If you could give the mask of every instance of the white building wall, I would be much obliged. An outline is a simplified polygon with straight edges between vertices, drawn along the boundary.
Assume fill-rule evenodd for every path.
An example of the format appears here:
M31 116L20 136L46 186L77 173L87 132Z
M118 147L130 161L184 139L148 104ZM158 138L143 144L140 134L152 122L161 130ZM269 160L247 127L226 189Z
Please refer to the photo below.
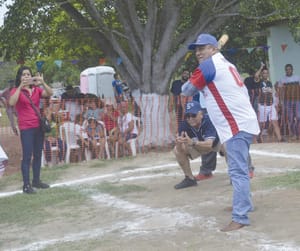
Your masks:
M283 24L275 26L269 28L268 44L270 47L268 51L269 55L270 71L270 75L272 83L275 84L281 77L285 75L284 66L289 63L293 65L294 69L294 74L300 75L300 44L295 43L294 39L291 34L287 25ZM281 46L284 44L287 44L287 48L283 51Z

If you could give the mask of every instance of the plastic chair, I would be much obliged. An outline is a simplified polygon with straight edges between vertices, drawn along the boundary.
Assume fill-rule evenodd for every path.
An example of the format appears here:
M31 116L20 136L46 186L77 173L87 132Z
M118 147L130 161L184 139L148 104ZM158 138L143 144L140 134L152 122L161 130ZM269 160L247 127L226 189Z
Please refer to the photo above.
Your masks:
M137 154L137 150L139 149L139 145L138 138L141 132L141 122L139 117L133 116L133 118L136 128L137 126L138 133L137 137L132 139L130 139L126 142L130 144L132 155L133 156L135 157ZM115 151L115 157L117 160L118 156L119 144L120 143L116 142Z
M70 128L73 126L75 127L75 124L72 122L67 122L60 126L60 135L61 135L63 140L65 140L66 146L66 150L65 161L66 163L70 163L70 160L71 150L74 150L79 151L79 156L81 156L80 152L81 146L77 144L77 137L76 133L75 128Z
M45 149L43 147L42 154L41 163L41 167L45 167L45 166L50 164L51 166L59 164L58 163L59 148L56 146L51 146L51 150L50 148L51 154L51 161L49 162L47 162L45 156L45 152L44 154Z

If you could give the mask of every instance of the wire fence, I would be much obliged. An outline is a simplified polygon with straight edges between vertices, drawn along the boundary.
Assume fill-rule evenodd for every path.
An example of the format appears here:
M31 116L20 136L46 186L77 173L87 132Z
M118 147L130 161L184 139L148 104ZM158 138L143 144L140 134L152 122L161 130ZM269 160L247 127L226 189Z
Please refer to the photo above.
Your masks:
M183 101L181 99L158 95L144 95L137 99L131 98L118 104L112 99L103 99L87 95L79 97L70 99L44 99L41 103L41 111L51 122L52 131L45 134L42 165L58 165L64 163L87 161L94 159L115 159L142 154L152 151L168 151L173 148L178 125L184 118L184 104L187 100ZM287 142L298 142L299 136L299 105L300 99L299 88L294 86L290 88L282 88L274 98L273 103L270 107L266 102L260 110L256 106L264 102L254 95L251 101L257 112L261 127L261 135L257 138L257 142L280 142L276 133L276 125L271 118L278 118L277 123L282 139ZM8 147L4 144L10 144L20 145L20 140L14 134L4 108L1 111L0 143L10 157L17 156L19 162L21 157L20 148ZM128 126L133 126L131 132L126 131ZM7 139L3 145L3 139ZM276 112L276 116L271 115ZM278 98L283 97L282 101Z

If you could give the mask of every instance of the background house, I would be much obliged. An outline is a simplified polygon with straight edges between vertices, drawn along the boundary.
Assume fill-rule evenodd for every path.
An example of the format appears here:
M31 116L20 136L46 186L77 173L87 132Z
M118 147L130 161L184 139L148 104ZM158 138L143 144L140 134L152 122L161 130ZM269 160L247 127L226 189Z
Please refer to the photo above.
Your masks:
M277 81L283 76L285 75L284 67L288 62L294 66L294 74L300 75L300 44L296 43L290 31L289 32L289 27L285 24L276 24L276 25L268 27L268 31L267 42L270 47L268 51L269 57L270 70L270 74L271 80L273 84Z

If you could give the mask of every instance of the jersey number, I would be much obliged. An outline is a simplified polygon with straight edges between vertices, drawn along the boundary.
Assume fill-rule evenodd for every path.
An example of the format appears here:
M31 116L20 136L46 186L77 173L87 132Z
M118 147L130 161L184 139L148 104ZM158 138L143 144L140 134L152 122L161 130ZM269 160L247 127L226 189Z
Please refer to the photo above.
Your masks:
M239 74L235 68L231 66L230 65L229 69L234 78L237 85L241 87L244 85L243 81L241 79Z

